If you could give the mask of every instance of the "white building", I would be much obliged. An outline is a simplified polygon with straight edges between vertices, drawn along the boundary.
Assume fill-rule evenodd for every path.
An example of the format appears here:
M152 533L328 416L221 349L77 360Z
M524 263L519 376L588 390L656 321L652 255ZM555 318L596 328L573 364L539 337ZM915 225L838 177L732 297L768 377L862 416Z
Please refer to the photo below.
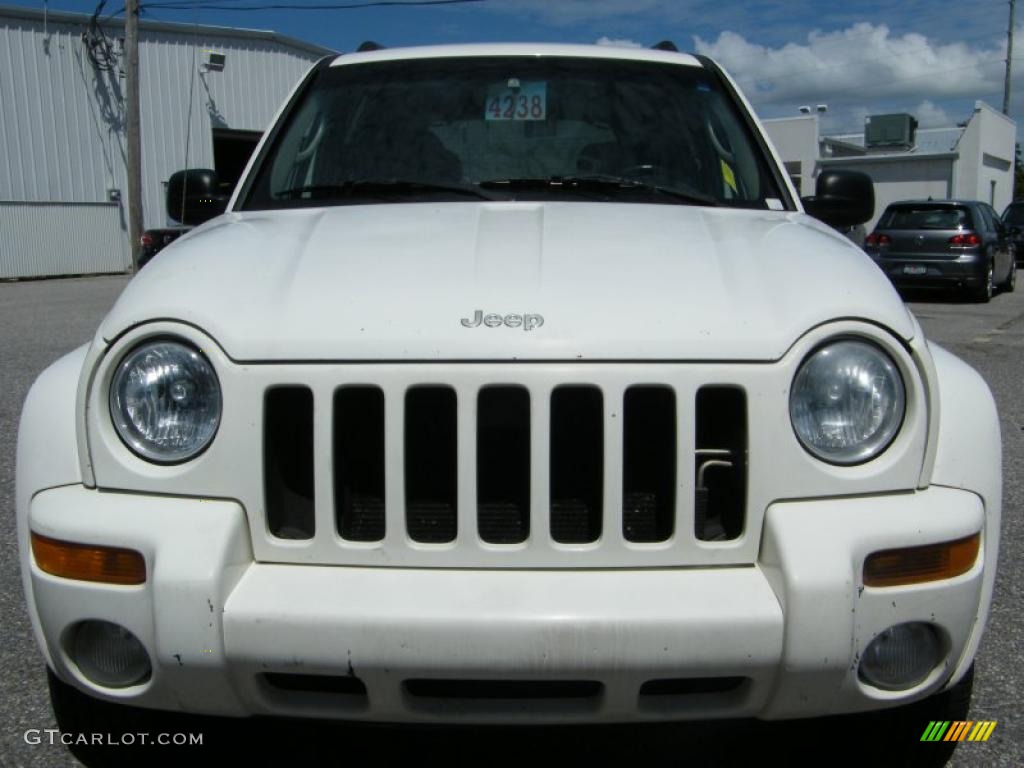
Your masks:
M126 204L123 18L92 23L87 15L0 6L0 50L8 51L0 79L0 278L125 271L130 265ZM143 209L146 228L166 225L164 184L171 173L185 167L213 167L227 181L236 180L256 141L289 93L313 62L332 51L270 32L141 20L140 25L140 71Z
M866 172L873 180L876 200L875 215L865 226L869 232L888 204L897 200L958 198L986 201L1000 212L1013 198L1016 123L979 100L969 120L961 125L941 128L917 129L910 116L875 116L876 128L881 117L893 127L905 126L902 136L887 140L868 123L866 132L821 137L817 113L764 121L768 133L784 161L802 196L813 195L817 174L828 167Z

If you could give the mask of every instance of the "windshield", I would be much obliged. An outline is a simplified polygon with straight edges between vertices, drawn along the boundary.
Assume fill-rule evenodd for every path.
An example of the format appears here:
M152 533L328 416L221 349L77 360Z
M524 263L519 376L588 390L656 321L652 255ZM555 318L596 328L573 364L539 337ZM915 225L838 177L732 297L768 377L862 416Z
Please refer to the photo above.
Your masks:
M891 208L886 211L876 228L881 229L899 229L916 230L925 229L948 230L966 228L972 228L971 214L964 208L951 206L904 206Z
M585 199L783 209L782 193L731 98L722 91L715 76L702 67L639 61L522 56L391 61L324 67L316 75L258 161L251 183L240 199L242 210L417 200Z

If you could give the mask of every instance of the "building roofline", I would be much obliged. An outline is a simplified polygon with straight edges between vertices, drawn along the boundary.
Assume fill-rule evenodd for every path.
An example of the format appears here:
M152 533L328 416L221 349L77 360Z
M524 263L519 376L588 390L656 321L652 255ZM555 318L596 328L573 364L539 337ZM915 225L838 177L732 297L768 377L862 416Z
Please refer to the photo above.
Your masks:
M900 152L881 154L870 154L853 156L833 157L822 157L817 160L823 164L863 163L924 160L945 159L959 159L959 152L949 152L919 153Z
M139 25L141 30L147 31L170 32L181 34L194 34L199 31L205 34L251 40L255 39L275 42L284 46L303 51L317 56L336 55L338 51L269 30L261 30L209 25L201 25L144 19L140 19ZM91 17L89 14L52 10L45 11L33 8L0 4L0 18L18 18L41 22L45 20L58 23L87 25ZM98 21L103 27L121 29L124 24L118 20L109 18L102 18Z
M839 147L856 151L859 156L867 153L867 150L864 146L846 141L830 136L825 136L820 139L821 143Z
M800 114L796 115L771 118L765 118L761 119L761 123L779 122L786 121L801 120L805 121L810 120L818 120L818 114Z
M1017 124L1015 120L1004 114L999 110L982 100L975 100L974 111L975 113L984 109L993 115L1016 127Z

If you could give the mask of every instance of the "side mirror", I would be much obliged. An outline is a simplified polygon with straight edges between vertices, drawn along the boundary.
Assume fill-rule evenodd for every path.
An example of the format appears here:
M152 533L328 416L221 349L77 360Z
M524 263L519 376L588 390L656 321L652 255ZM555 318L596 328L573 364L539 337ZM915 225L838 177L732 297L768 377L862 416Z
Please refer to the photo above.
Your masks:
M807 213L833 227L851 227L868 221L874 213L875 201L872 181L866 174L854 171L838 170L824 170L819 175L816 182L816 194L812 197L801 198Z
M185 225L198 225L224 212L229 198L220 192L218 178L216 172L210 169L190 169L173 173L167 183L167 214L173 219Z

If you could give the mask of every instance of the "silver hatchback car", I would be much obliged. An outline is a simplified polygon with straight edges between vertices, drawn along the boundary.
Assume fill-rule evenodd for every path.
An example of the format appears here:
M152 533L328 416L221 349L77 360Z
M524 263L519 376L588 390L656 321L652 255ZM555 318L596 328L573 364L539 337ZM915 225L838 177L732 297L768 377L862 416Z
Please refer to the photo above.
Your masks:
M984 202L956 200L929 200L892 203L886 208L875 229L865 240L864 249L898 288L923 287L966 289L977 301L988 302L996 290L1014 291L1016 277L1015 250L1010 231L991 207Z

